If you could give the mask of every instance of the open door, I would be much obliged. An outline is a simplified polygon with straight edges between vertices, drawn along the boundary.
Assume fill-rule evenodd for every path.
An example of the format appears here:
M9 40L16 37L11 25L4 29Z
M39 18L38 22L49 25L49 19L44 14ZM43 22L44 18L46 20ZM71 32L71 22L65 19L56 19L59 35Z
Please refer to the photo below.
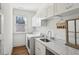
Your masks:
M66 23L67 24L66 31L66 35L67 33L66 38L66 45L71 46L71 47L79 49L79 18L77 18L75 19L67 20Z

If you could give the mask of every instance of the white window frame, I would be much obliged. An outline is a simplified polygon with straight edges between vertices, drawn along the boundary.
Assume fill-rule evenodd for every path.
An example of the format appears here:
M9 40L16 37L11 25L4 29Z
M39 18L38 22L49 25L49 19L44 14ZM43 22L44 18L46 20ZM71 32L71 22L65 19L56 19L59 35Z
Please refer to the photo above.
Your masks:
M14 18L14 33L26 33L27 21L27 17L23 15L15 15ZM26 17L25 26L25 32L17 32L16 29L16 24L17 26L16 21L16 16L21 16Z

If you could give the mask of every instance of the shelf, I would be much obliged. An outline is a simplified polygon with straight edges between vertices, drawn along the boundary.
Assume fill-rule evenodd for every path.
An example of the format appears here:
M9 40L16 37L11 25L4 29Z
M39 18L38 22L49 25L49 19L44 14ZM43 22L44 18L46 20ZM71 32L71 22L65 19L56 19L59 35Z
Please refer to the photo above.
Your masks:
M45 18L39 18L42 20L48 20L49 18L49 20L53 18L55 15L50 15L52 16L43 17Z
M43 20L50 20L56 18L54 17L58 17L62 16L63 17L75 14L78 14L79 12L79 8L75 7L76 8L72 8L64 11L60 13L56 13L53 15L46 17L40 19Z
M78 14L79 12L79 6L78 8L76 7L74 8L72 8L64 11L58 14L56 14L54 15L59 15L63 17L75 14Z

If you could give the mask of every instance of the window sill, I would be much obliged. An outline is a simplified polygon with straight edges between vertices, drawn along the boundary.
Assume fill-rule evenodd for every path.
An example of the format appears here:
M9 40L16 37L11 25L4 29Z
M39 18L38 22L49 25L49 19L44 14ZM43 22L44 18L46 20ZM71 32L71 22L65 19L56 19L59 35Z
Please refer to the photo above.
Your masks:
M26 32L16 32L13 34L26 34Z

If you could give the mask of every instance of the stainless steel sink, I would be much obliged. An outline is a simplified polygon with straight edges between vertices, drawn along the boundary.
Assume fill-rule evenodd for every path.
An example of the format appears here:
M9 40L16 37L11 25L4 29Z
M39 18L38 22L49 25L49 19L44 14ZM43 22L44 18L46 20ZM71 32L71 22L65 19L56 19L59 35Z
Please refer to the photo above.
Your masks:
M46 39L40 39L41 41L46 42L50 42L50 40Z

